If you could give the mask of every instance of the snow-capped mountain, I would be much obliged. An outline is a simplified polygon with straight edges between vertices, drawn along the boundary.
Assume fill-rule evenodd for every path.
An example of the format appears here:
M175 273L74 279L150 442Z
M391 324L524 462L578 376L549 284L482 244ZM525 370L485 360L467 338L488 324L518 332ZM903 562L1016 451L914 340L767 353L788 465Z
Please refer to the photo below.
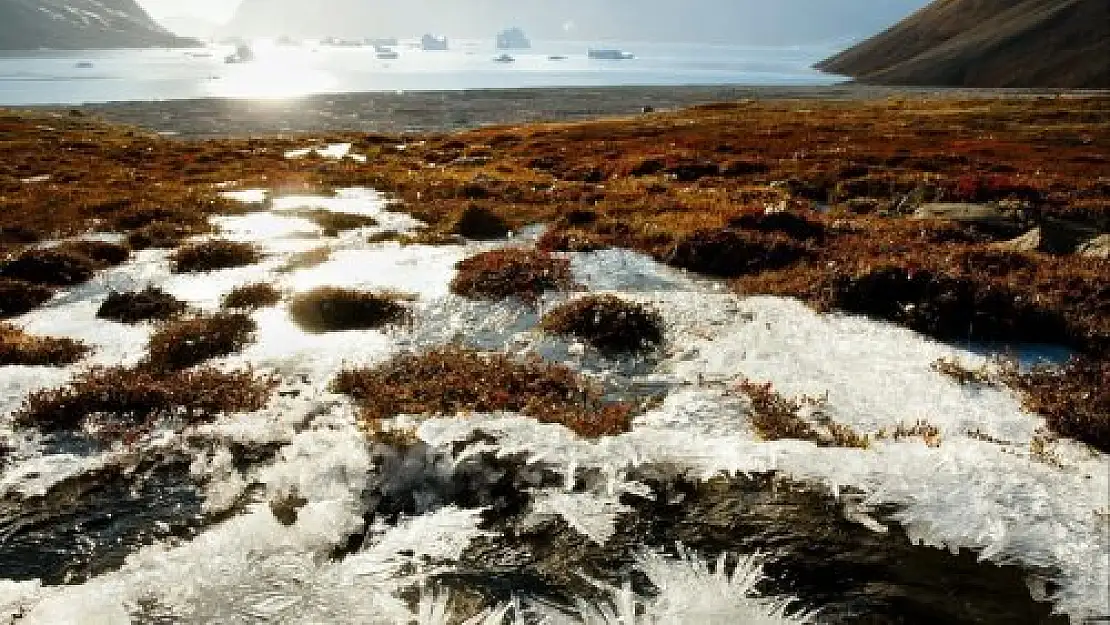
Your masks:
M195 45L195 41L176 36L156 23L134 0L3 0L0 4L0 48L9 50L51 48L66 49L148 47L171 47Z

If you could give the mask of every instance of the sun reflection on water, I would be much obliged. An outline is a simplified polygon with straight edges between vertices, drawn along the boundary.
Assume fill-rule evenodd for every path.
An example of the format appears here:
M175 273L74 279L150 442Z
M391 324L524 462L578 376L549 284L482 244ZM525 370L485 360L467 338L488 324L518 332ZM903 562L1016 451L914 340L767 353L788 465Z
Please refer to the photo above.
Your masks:
M280 47L267 42L255 42L253 48L255 59L248 62L226 63L222 69L208 81L207 90L210 96L228 98L271 99L292 98L339 89L341 83L333 73L321 67L311 50L303 48Z

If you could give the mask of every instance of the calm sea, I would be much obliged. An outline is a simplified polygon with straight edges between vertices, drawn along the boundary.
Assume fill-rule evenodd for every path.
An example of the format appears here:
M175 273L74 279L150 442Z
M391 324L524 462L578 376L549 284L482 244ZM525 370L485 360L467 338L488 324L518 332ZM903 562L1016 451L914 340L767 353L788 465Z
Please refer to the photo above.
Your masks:
M540 43L529 51L511 52L513 62L496 62L492 41L453 41L451 50L444 52L422 51L413 43L403 42L396 48L398 59L379 59L373 47L341 48L312 45L292 46L256 44L254 62L237 64L224 63L232 48L219 46L197 50L44 51L0 53L0 106L184 99L204 97L278 98L329 92L450 90L529 87L600 86L738 85L769 86L829 85L842 79L812 70L810 65L836 51L827 47L766 48L673 44L621 44L619 48L635 56L625 60L590 60L586 54L589 44L568 42Z

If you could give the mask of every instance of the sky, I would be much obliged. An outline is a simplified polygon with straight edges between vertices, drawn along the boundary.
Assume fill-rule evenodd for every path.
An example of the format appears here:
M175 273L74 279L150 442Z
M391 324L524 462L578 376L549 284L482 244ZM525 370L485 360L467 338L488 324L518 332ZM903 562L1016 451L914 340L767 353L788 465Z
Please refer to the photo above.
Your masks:
M202 19L206 21L218 23L225 23L230 19L241 0L138 0L139 4L156 20L178 17L186 17Z

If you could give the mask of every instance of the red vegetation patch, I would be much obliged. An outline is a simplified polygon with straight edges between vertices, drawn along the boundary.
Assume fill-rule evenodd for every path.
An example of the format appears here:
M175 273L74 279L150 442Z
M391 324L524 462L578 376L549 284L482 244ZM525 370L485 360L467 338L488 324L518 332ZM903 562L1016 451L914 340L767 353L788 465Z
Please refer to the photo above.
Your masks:
M72 364L81 359L89 350L83 343L71 339L33 336L12 325L0 323L0 365L47 366L62 366Z
M192 367L210 359L229 355L238 351L253 340L258 326L248 314L220 313L212 316L202 316L171 322L159 328L150 338L146 364L158 371L175 371Z
M144 368L100 368L81 374L66 387L31 393L15 416L17 422L47 431L71 430L91 421L109 427L145 427L160 419L183 419L190 424L210 421L223 413L256 411L266 407L274 385L272 380L259 378L249 372L226 373L212 368L163 374Z
M290 314L297 325L307 332L318 333L379 328L386 325L403 321L409 314L409 308L402 303L412 300L411 296L389 292L377 293L331 287L324 287L296 296L290 304Z
M186 311L187 305L170 294L157 287L150 286L141 291L127 293L111 292L97 312L97 317L129 324L135 324L147 321L164 321L177 317Z
M223 240L210 240L179 248L170 258L173 273L191 273L212 271L240 267L255 264L261 260L261 252L253 245L246 243Z
M49 300L53 295L53 290L48 287L19 280L0 278L0 318L12 317L31 311Z
M578 338L597 348L608 351L639 351L657 346L663 339L663 319L658 312L646 306L610 295L584 297L560 306L545 315L541 322L541 328L546 332Z
M501 299L515 296L527 301L536 301L545 291L558 290L568 290L574 287L569 261L544 252L517 248L511 248L482 253L462 261L456 265L457 273L450 286L451 292L461 296L479 299Z
M484 353L458 348L446 348L419 354L405 354L377 368L348 370L341 373L332 385L333 391L349 395L359 404L364 419L371 423L400 414L437 415L453 416L461 412L520 412L546 423L559 423L586 437L615 435L629 430L632 410L628 404L606 402L600 388L580 377L568 368L534 359L519 361L498 353Z

